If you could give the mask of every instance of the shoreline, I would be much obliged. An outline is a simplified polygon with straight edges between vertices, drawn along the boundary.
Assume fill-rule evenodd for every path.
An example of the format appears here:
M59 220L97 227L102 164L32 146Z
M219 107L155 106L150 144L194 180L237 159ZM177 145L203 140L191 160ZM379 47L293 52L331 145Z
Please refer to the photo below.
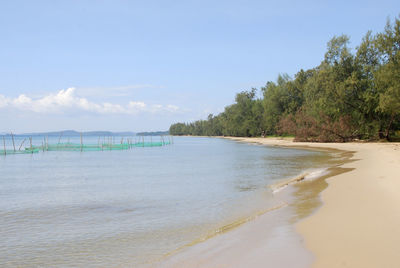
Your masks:
M296 224L296 230L304 237L306 246L316 257L311 267L399 267L398 248L400 241L400 196L397 192L400 188L400 143L325 143L293 142L289 139L265 138L231 138L235 140L246 142L255 142L267 145L288 147L330 148L353 152L352 161L341 165L342 168L352 169L348 172L332 176L326 179L328 187L319 194L323 204L318 210Z
M262 145L314 150L342 152L343 161L330 168L329 173L313 181L321 184L316 192L316 200L301 200L304 202L320 202L311 206L297 203L297 209L305 214L292 221L293 232L299 234L300 238L290 237L290 243L296 244L297 248L291 250L284 247L271 245L271 241L259 239L260 231L268 225L267 218L275 214L264 215L233 230L202 243L182 254L175 255L170 262L162 263L161 267L178 267L183 265L191 267L263 267L267 264L277 268L295 264L279 261L290 253L296 253L295 256L289 256L299 261L305 267L398 267L399 263L397 249L400 242L400 197L396 191L400 186L400 147L400 143L327 143L293 142L291 138L249 138L221 137L239 142L254 143ZM303 181L306 174L279 183L280 188L289 185L299 193L308 191L315 186L294 182ZM247 247L227 245L225 240L238 244L240 239L248 240L250 236ZM267 259L266 250L270 253L277 256L275 260ZM305 251L297 252L301 246ZM245 254L243 250L253 251ZM275 239L274 243L283 243Z
M295 223L309 215L321 205L317 195L327 186L323 179L344 171L337 171L335 167L348 161L349 156L345 151L322 148L311 150L327 152L330 156L321 161L322 166L318 165L311 169L306 170L293 177L284 178L268 187L278 201L286 205L268 211L268 213L259 213L250 219L233 226L224 232L215 234L204 240L199 240L176 251L171 255L169 254L158 263L157 267L265 267L266 258L270 267L310 267L313 259L312 253L306 249L302 238L295 229ZM283 255L296 256L282 261ZM264 145L259 142L246 140L245 143L257 143L257 145ZM310 148L297 147L292 149L310 150ZM242 142L233 138L227 138L235 141Z

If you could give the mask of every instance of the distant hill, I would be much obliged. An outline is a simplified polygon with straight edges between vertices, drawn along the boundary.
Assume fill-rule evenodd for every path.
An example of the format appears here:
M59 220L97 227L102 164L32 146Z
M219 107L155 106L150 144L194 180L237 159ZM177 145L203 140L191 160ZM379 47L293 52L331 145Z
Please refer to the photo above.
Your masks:
M139 132L135 134L138 136L154 136L169 135L169 131L156 131L154 132Z
M82 133L74 130L63 130L65 131L44 132L32 133L28 133L18 134L15 136L58 136L80 136L81 134ZM87 132L82 132L83 136L133 136L137 134L134 132L120 132L100 131L89 131ZM11 134L7 134L5 135L9 135Z
M169 131L164 131L144 132L137 132L139 133L132 132L126 131L128 132L121 132L101 131L89 131L85 132L82 132L83 136L138 136L152 136L169 135ZM42 132L28 133L16 134L13 135L17 136L30 136L32 137L37 136L41 136L58 137L62 135L63 137L67 137L80 136L81 134L82 133L74 130L62 130L64 131ZM8 133L0 133L0 135L10 136L12 134Z

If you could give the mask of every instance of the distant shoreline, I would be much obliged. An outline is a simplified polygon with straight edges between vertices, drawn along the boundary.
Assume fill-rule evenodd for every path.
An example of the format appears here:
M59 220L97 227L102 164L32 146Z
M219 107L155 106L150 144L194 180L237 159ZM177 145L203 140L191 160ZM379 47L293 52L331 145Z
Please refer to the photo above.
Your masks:
M72 137L79 136L82 134L84 136L158 136L169 135L169 131L163 131L141 132L136 132L126 131L122 132L102 131L85 131L81 132L73 130L65 130L61 131L42 132L22 133L5 133L7 132L0 133L0 135L5 136L12 136L10 135L19 136L57 136L55 137L63 136Z

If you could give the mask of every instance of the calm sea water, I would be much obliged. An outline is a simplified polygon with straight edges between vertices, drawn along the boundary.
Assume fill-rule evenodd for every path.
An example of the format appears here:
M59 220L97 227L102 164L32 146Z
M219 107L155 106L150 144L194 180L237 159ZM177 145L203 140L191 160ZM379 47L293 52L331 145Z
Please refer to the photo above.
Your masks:
M168 253L214 233L222 227L240 219L275 206L277 202L268 186L282 179L291 177L316 166L322 158L328 157L326 153L251 145L222 139L185 137L175 137L173 145L149 148L136 148L126 151L82 152L42 152L38 154L0 156L0 267L30 267L34 266L61 267L69 266L92 267L141 266L158 260ZM97 137L85 138L85 142L97 143ZM40 143L44 138L33 138Z

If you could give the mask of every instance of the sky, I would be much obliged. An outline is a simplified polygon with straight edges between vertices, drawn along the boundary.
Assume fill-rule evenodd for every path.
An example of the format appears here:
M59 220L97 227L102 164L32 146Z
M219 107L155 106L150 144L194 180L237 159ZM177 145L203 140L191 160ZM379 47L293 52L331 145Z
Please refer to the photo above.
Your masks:
M0 132L22 133L72 129L80 131L102 130L119 131L146 131L167 130L172 123L205 119L209 113L217 114L234 101L236 93L253 88L260 88L270 81L275 81L279 74L286 73L292 77L301 69L308 69L317 66L323 58L327 42L334 36L345 34L351 37L350 47L355 48L369 29L375 33L382 31L388 18L393 19L400 15L400 1L383 0L379 1L290 1L286 0L274 1L224 1L182 1L74 0L26 1L0 1Z

